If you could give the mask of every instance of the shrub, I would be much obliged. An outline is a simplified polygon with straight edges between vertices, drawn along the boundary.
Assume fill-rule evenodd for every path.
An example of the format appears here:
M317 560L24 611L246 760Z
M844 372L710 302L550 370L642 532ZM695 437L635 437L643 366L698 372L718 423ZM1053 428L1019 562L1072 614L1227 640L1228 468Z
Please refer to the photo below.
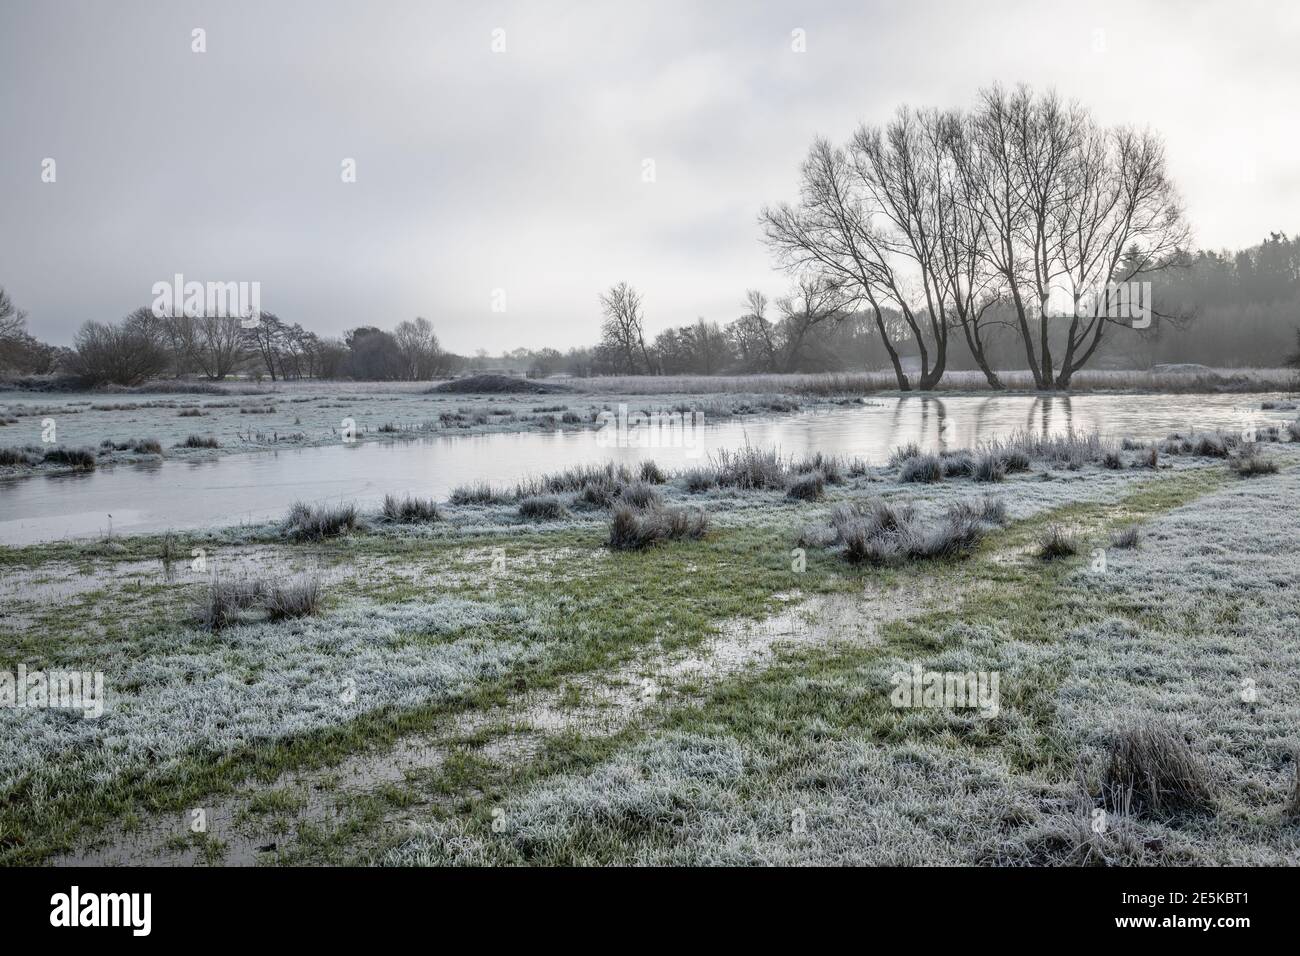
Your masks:
M390 494L385 496L382 508L382 516L386 521L398 523L420 523L441 520L442 515L433 499L423 499L408 495L402 498Z
M140 310L117 325L86 322L75 335L73 351L66 357L65 368L86 386L96 386L109 383L130 386L142 383L166 370L170 362L170 357L159 336L152 331L152 316L141 317L148 310Z
M70 449L59 446L45 451L43 455L43 461L47 463L62 464L74 470L85 471L94 470L97 462L93 450L86 448Z
M1110 808L1170 814L1211 810L1214 805L1214 789L1209 771L1196 756L1185 739L1163 724L1148 721L1120 731L1112 739L1103 779L1103 797Z
M553 496L539 496L527 498L521 501L518 508L519 517L529 520L557 520L565 517L568 513L559 499Z
M615 509L611 522L607 545L613 550L637 550L669 540L698 539L704 535L708 527L708 519L704 513L697 510L653 508L641 511L626 505L621 505Z
M645 460L641 465L639 474L641 481L651 484L663 484L668 480L667 476L653 460Z
M214 436L202 436L191 434L183 441L177 444L175 447L193 448L203 448L214 449L219 447L219 442Z
M1078 544L1073 535L1057 525L1050 525L1040 539L1038 556L1044 560L1052 560L1072 556L1078 553Z
M458 505L469 505L473 504L488 505L508 504L512 498L506 491L493 488L488 482L478 482L473 484L459 486L453 489L450 496L451 503Z
M320 540L327 537L337 536L353 530L358 526L358 516L355 504L326 505L310 506L300 501L292 506L283 526L283 532L289 537L300 540Z
M821 472L815 471L807 474L800 475L793 479L787 491L787 496L793 499L807 501L819 500L824 495L825 479Z
M320 609L323 597L320 581L312 576L283 584L277 583L270 588L265 601L265 607L271 620L281 620L315 615Z
M939 458L931 454L908 457L903 463L900 469L899 480L906 483L931 483L940 481L943 476L943 467Z

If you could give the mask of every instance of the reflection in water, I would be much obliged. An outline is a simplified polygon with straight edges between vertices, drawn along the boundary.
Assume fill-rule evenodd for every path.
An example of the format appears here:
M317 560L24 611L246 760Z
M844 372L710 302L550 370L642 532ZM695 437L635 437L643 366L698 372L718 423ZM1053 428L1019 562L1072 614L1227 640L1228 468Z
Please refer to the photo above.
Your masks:
M1075 431L1072 412L1071 395L1045 395L1036 396L1027 413L1026 430L1032 433L1036 431L1044 438L1056 433L1066 433ZM1062 412L1059 416L1054 413L1058 406ZM1035 426L1036 418L1038 423L1037 430Z
M594 431L477 435L259 452L204 461L158 462L104 468L92 473L0 481L0 545L105 533L110 522L117 533L146 532L258 522L282 516L292 502L355 501L364 508L375 508L387 492L446 498L454 486L481 480L502 484L576 465L611 460L633 464L650 457L669 470L697 464L714 451L742 446L777 447L785 455L801 457L819 451L884 463L892 449L913 441L928 451L971 447L1022 428L1039 434L1097 430L1112 438L1160 439L1173 430L1241 429L1246 412L1258 422L1290 420L1294 413L1258 411L1263 396L1200 395L1148 396L1091 394L1080 396L984 395L872 399L865 404L810 411L771 420L738 419L702 428L702 444L692 448L602 447Z

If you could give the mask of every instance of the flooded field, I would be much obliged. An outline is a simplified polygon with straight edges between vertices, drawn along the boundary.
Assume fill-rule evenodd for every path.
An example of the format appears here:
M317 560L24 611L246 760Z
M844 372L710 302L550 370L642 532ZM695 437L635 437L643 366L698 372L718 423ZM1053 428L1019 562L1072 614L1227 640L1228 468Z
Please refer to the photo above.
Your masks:
M969 448L1023 429L1040 434L1099 431L1105 437L1156 440L1174 431L1231 431L1292 420L1294 411L1260 409L1279 395L1086 395L1077 396L977 395L875 398L844 406L823 406L783 415L727 419L712 425L705 411L702 428L660 443L632 429L616 442L593 426L564 430L472 433L345 444L340 440L306 447L273 447L254 452L173 460L167 458L103 467L91 473L0 480L0 543L15 545L116 532L143 533L262 522L282 515L293 501L352 502L371 508L389 493L408 493L444 499L455 486L481 481L504 485L531 476L602 461L635 462L649 458L672 470L740 446L773 447L790 456L824 452L881 464L894 448L913 442L928 450ZM132 417L134 429L148 433L149 409L120 413ZM421 397L405 397L407 414L414 414ZM631 405L632 410L669 408L643 402Z

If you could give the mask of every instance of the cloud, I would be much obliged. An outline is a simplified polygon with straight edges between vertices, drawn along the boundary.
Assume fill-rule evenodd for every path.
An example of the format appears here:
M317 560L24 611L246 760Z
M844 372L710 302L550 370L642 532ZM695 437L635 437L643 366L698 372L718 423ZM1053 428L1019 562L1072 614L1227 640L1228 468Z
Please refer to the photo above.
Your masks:
M963 107L988 82L1049 84L1091 106L1102 122L1130 122L1162 131L1200 243L1243 246L1300 221L1295 124L1297 13L1263 5L1206 3L1140 8L1114 2L1071 11L1024 3L837 4L521 3L473 5L232 2L189 6L152 2L46 4L19 0L0 9L0 210L0 281L30 314L34 333L64 343L84 319L113 319L148 301L151 283L180 271L192 278L261 280L266 307L324 333L426 315L453 349L581 344L595 338L598 290L623 278L644 289L651 330L703 317L733 319L746 286L777 294L787 285L761 244L755 218L763 203L794 197L798 164L814 134L843 140L860 120L883 121L899 103ZM344 185L338 173L345 156L357 160L358 181ZM40 182L40 160L58 161L58 183ZM194 27L207 29L207 53L189 50ZM509 312L490 311L495 288L507 289ZM790 49L794 28L806 31L807 53ZM506 53L491 52L492 30L505 30ZM642 182L644 160L654 160L655 182Z

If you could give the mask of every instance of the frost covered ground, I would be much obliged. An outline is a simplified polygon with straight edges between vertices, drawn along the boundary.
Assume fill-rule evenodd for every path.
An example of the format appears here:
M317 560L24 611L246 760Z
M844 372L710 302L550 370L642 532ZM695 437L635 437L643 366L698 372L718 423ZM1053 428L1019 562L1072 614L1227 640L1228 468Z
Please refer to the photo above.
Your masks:
M441 506L441 521L399 526L367 514L353 533L310 543L285 538L278 525L0 550L0 662L103 671L109 704L98 721L56 710L0 709L0 861L508 863L543 862L1055 863L1297 862L1298 824L1283 812L1294 784L1300 681L1293 541L1300 530L1300 443L1261 445L1280 472L1239 479L1221 459L1173 454L1143 468L1143 449L1124 450L1116 467L1033 465L996 483L953 476L933 484L902 483L898 466L862 467L808 502L779 490L691 489L683 476L653 486L665 504L705 510L713 522L705 538L629 553L605 548L609 513L562 492L559 520L524 520L517 500ZM806 527L824 525L835 506L877 498L914 507L923 522L989 497L1005 504L1009 518L964 559L882 568L848 564L832 549L798 546ZM1116 733L1154 716L1181 734L1214 781L1214 809L1180 817L1113 810L1097 832L1105 758ZM286 620L249 619L212 634L194 614L215 569L227 580L320 579L325 599L317 616ZM920 663L926 670L1000 672L1001 708L992 720L953 708L897 709L890 704L891 675ZM1078 557L1045 563L1034 552L1047 525L1064 527L1079 540ZM1112 531L1138 524L1138 549L1111 547ZM189 825L197 808L213 825L197 834Z

